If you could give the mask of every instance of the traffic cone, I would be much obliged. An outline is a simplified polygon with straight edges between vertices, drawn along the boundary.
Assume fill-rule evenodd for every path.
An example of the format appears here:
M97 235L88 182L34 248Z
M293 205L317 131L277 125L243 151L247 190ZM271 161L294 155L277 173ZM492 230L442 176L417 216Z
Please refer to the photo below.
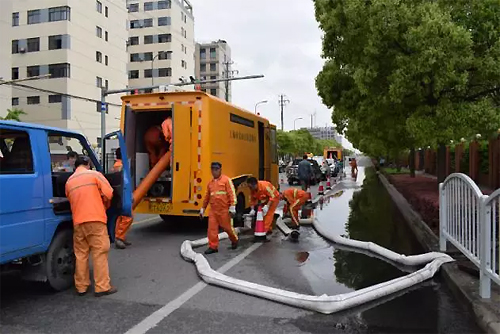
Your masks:
M327 181L326 188L327 190L331 190L331 183L329 178Z
M321 181L318 189L318 194L320 195L324 195L324 189L323 184Z
M265 241L266 239L266 233L264 223L264 219L262 210L262 206L260 206L259 205L257 214L256 219L254 234L254 240L257 241Z

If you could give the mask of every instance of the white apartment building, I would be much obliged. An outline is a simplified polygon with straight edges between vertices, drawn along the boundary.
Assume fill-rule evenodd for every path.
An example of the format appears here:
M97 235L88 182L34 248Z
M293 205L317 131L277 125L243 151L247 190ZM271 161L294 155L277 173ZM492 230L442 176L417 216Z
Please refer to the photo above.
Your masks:
M0 82L10 80L11 66L10 38L11 18L10 2L3 4L2 2L2 9L0 12ZM0 86L0 117L4 117L7 113L7 109L11 108L11 102L12 94L11 85L4 84Z
M196 46L195 56L196 62L196 78L200 80L210 80L221 79L231 77L231 49L225 40L219 40L208 43L197 43ZM227 82L221 82L202 84L201 89L206 92L225 100L231 101L231 81Z
M195 49L193 8L187 0L156 0L152 1L138 0L127 0L129 27L128 51L129 55L128 74L130 88L145 87L154 85L180 83L180 78L189 79L195 72L194 53ZM194 88L188 85L185 89Z
M92 144L97 143L100 136L100 106L101 86L106 86L110 89L119 89L128 88L127 69L128 57L126 47L128 39L127 23L128 15L125 0L6 0L12 3L9 20L12 24L9 35L12 56L11 79L31 77L49 74L51 78L22 82L22 86L14 86L12 90L12 106L22 109L28 114L21 118L25 121L71 129L84 133ZM106 97L107 103L106 132L116 130L119 126L121 100L119 94Z
M309 131L313 138L319 139L334 140L338 142L338 143L342 143L342 136L339 135L335 129L336 128L329 126L331 127L318 127L308 128L307 130Z

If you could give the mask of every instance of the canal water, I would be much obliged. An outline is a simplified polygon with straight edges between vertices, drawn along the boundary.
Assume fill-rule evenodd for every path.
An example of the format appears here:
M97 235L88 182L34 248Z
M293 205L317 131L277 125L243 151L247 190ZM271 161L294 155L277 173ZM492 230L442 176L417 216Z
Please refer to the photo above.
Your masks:
M375 333L481 333L468 309L456 299L438 274L435 278L398 294L332 316L339 320L340 328L349 331ZM379 179L373 168L360 168L356 179L349 175L336 189L335 195L320 203L314 212L315 217L330 231L356 240L371 241L396 252L407 255L419 254L424 251L413 236L406 223ZM420 268L398 267L381 259L362 253L344 249L327 241L321 237L311 228L302 228L300 242L294 245L289 242L282 242L281 246L294 251L294 262L309 284L312 294L320 295L324 294L333 295L357 290L401 276ZM294 324L301 327L305 322L312 332L324 332L322 328L314 327L317 320L321 324L325 319L320 315L315 315L310 319L302 319Z

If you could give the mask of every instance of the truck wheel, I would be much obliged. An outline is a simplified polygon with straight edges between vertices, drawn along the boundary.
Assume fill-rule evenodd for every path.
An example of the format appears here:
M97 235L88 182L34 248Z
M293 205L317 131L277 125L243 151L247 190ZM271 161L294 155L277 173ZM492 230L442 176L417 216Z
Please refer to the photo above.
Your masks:
M159 215L162 220L167 223L171 222L170 221L170 216L166 215Z
M236 214L234 218L233 219L233 223L234 227L243 227L244 225L244 218L243 216L245 212L245 197L243 193L239 193L237 197Z
M295 185L294 184L294 181L292 180L288 180L288 184L291 186Z
M56 291L66 290L72 286L74 281L75 261L75 257L73 251L73 233L72 229L63 229L58 232L53 239L46 256L46 273L49 286Z

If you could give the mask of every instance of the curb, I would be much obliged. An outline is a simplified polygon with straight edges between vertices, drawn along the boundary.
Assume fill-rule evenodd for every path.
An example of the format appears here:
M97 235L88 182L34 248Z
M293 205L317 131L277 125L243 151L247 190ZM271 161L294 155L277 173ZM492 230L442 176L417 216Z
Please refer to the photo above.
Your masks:
M442 275L454 294L462 301L467 303L468 308L473 312L477 323L481 329L488 333L495 334L500 334L500 308L493 304L500 304L500 298L495 298L495 292L492 290L492 299L488 300L484 300L479 297L479 285L478 280L470 284L470 276L459 269L456 263L450 263L442 266ZM417 239L426 251L439 251L439 239L422 219L420 215L415 211L404 197L388 180L383 174L377 171L379 178L391 197ZM494 299L498 300L492 301Z

